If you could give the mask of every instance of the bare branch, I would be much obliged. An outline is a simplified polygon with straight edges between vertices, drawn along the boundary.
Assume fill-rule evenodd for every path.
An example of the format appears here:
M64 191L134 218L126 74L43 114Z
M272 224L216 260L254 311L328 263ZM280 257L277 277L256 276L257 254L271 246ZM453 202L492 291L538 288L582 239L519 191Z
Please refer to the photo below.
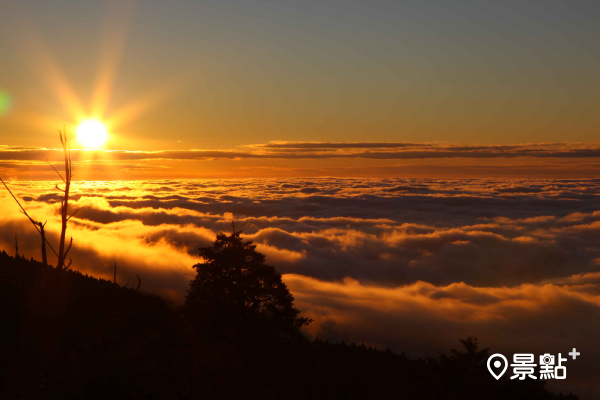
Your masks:
M4 181L3 181L1 177L0 180L5 187L9 192L17 204L18 204L22 211L21 211L24 215L28 217L28 218L36 228L40 233L40 231L37 222L32 219L21 204L16 197L9 188Z
M71 237L69 246L67 248L65 252L64 253L63 258L66 259L66 257L70 250L73 243L73 238Z
M56 187L55 188L59 190L60 191L64 192L65 190L60 188L59 186L58 188L58 184L54 186Z
M57 253L52 246L49 241L45 238L45 234L44 233L43 238L48 247L50 248L54 255L58 257L58 255ZM40 233L41 235L42 231L37 227L43 228L45 227L45 223L43 224L40 222L38 222L33 225L38 224L36 227Z
M38 222L38 223L40 229L40 233L42 242L41 245L42 261L43 265L47 266L48 264L47 259L46 242L45 229L45 225L40 222Z
M64 143L62 135L62 131L60 129L56 130L59 132L59 136L61 144L62 145L64 146ZM64 125L63 130L65 127Z
M123 287L127 288L129 283L129 277L128 277L126 285Z
M64 182L66 183L66 181L62 176L58 170L51 164L50 164L47 159L46 161L48 165L50 165L53 170L54 168L54 170L59 176L63 181Z
M73 217L76 215L79 210L78 208L76 211L67 218L67 222L68 221Z
M58 257L58 256L57 252L56 252L46 238L46 243L56 257Z
M0 181L5 187L11 195L20 208L20 212L28 218L40 235L41 233L43 243L46 243L50 248L57 258L59 256L45 237L45 234L42 234L43 228L45 227L45 223L43 224L40 222L34 220L27 212L13 193L4 181L0 177Z
M54 255L58 257L58 255L51 245L47 239L45 239L45 241L48 246L51 249L54 254ZM47 222L46 220L43 224L40 222L38 222L40 228L45 228ZM43 237L45 238L45 236Z
M116 284L117 267L117 263L115 262L114 268L114 272L113 283Z
M64 195L61 201L61 231L59 243L58 260L57 268L60 270L64 265L65 260L72 244L72 237L71 242L65 252L65 242L67 226L67 222L74 216L76 212L69 216L68 212L70 187L72 179L72 173L71 150L66 131L66 126L64 126L62 130L58 130L64 156L64 177L61 175L65 184L65 187L63 191Z
M140 285L141 287L141 280L138 274L136 274L136 276L138 280L138 285L136 289L136 292L139 291Z

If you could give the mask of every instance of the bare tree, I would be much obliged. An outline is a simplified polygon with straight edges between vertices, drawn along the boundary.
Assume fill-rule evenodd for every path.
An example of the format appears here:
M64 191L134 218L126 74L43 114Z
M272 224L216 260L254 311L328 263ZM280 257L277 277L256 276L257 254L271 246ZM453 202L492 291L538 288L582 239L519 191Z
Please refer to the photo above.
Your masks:
M42 261L44 265L48 265L47 258L46 248L46 244L50 247L54 254L58 256L56 252L48 242L45 236L45 228L46 222L36 221L30 216L4 181L0 177L0 180L5 187L11 195L22 211L19 211L26 216L34 226L38 232L41 236L41 243ZM17 242L15 237L15 242L18 253Z
M58 259L57 268L59 272L63 269L68 254L71 248L73 241L72 236L67 248L65 250L65 243L67 224L70 219L77 213L77 209L73 214L68 215L69 198L70 188L72 180L72 172L71 149L66 133L66 127L62 131L58 130L61 144L63 149L64 159L65 176L63 177L59 171L51 164L47 162L59 176L65 185L65 189L61 189L57 184L56 188L64 193L61 203L61 231L58 254L53 248L47 240L45 236L45 230L46 222L36 221L30 216L3 180L0 178L2 183L9 192L21 209L21 213L28 217L28 218L41 236L42 245L41 247L43 264L48 266L46 248L46 243ZM15 238L15 246L18 254L18 248ZM70 261L66 268L70 267L71 263Z
M70 188L72 180L72 172L71 149L66 133L66 127L62 131L58 130L61 144L63 148L65 176L63 177L57 169L49 163L48 163L55 171L59 175L65 186L63 190L56 184L56 188L65 194L61 200L61 232L59 245L57 269L58 271L62 271L69 252L73 242L72 236L68 246L65 250L65 243L67 224L70 219L76 214L77 210L72 214L68 215L69 198Z

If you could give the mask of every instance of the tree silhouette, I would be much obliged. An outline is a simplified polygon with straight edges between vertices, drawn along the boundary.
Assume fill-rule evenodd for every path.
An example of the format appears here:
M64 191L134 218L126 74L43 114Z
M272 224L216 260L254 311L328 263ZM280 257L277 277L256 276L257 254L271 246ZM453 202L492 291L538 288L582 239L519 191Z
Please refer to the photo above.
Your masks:
M300 311L293 307L293 296L273 266L265 265L265 256L257 251L251 241L244 242L240 236L241 231L236 232L235 227L230 235L219 233L212 246L200 248L200 255L205 262L194 265L198 275L191 282L183 309L191 322L201 326L205 334L226 335L229 340L240 334L265 333L282 337L291 337L300 335L299 328L309 324L313 320L297 316Z
M20 212L27 217L36 229L41 236L41 249L42 261L44 265L48 265L47 259L46 246L47 244L51 249L56 256L57 254L49 243L45 236L46 232L45 230L46 222L36 221L30 216L10 189L1 177L0 182L2 183L13 198L21 210ZM15 235L15 247L18 254L18 247Z
M77 209L73 214L69 215L68 212L70 188L72 180L72 173L71 150L70 144L68 140L65 127L63 131L59 130L59 136L61 144L63 148L65 176L63 177L55 167L49 164L55 171L65 184L65 188L61 189L56 184L56 188L64 193L63 197L61 200L61 206L60 210L61 214L61 231L58 256L57 269L59 272L63 269L68 254L71 248L73 241L72 236L68 246L65 251L65 242L67 226L68 221L77 213ZM70 267L71 263L70 261L66 268Z
M57 268L59 272L63 270L64 264L73 242L73 237L65 250L65 242L67 222L76 214L77 210L72 214L68 215L69 196L72 179L71 147L66 132L66 126L62 131L58 129L59 137L63 149L65 168L65 177L63 177L57 169L53 165L46 161L50 166L58 175L65 184L65 188L61 189L56 184L56 188L64 193L61 203L61 233L58 254L47 240L45 227L47 221L43 223L35 220L30 216L1 177L0 181L5 187L20 208L22 213L28 218L41 236L41 249L42 261L44 265L48 265L46 247L47 244L58 259ZM15 236L15 247L18 255L18 247ZM72 259L66 267L68 269L71 264Z

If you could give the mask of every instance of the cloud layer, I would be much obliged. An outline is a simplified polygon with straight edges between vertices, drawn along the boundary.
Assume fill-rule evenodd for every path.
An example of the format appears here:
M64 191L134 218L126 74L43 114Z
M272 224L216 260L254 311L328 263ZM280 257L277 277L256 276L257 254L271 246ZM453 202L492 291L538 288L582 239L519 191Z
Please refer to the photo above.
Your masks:
M68 232L74 237L72 256L74 269L110 279L115 261L121 285L139 274L143 281L142 287L180 303L193 273L191 266L199 261L197 247L209 245L218 231L229 231L232 220L283 275L303 313L315 319L307 333L323 338L363 341L416 355L435 354L454 345L458 338L476 334L485 346L511 354L519 351L565 353L575 346L588 357L568 363L573 373L563 387L595 391L588 369L599 372L592 361L600 359L595 341L600 332L600 180L523 180L345 179L305 179L88 182L74 185L73 207L79 209ZM48 219L49 239L56 243L58 234L58 195L52 182L14 182L10 184L36 219ZM4 191L0 204L5 211L0 218L0 246L11 254L16 233L21 253L38 257L40 239Z
M243 146L235 150L173 150L151 151L101 150L74 150L73 155L74 160L152 160L156 159L183 160L259 158L268 159L316 159L339 158L370 159L418 159L441 158L513 158L517 157L554 158L600 158L600 148L599 144L564 143L521 144L513 145L469 145L426 143L386 143L358 142L354 143L334 142L269 142L271 143ZM62 150L17 146L0 146L0 160L46 160L61 161Z
M416 177L451 178L480 177L519 178L594 178L600 173L600 145L587 143L555 143L504 145L467 145L434 143L310 142L271 142L263 144L240 146L234 149L208 150L168 150L146 151L110 150L73 150L72 157L81 180L149 179L228 178L303 177L335 176L340 177ZM63 156L61 150L32 147L0 146L0 175L22 180L54 179L54 173L44 160L53 163L60 162Z

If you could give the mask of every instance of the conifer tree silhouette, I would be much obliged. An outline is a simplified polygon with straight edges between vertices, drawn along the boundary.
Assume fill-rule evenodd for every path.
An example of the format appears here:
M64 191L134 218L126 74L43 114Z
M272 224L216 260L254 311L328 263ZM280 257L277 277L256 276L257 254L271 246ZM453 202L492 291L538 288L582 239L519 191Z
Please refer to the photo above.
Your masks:
M279 336L288 337L299 335L299 328L310 323L311 319L298 316L299 310L293 307L293 296L273 266L265 264L265 256L256 251L256 246L250 241L243 242L240 231L235 232L235 227L230 235L219 233L212 246L200 248L200 255L205 262L194 265L198 275L191 282L183 309L192 322L200 323L205 329L219 335L231 333L266 332Z

